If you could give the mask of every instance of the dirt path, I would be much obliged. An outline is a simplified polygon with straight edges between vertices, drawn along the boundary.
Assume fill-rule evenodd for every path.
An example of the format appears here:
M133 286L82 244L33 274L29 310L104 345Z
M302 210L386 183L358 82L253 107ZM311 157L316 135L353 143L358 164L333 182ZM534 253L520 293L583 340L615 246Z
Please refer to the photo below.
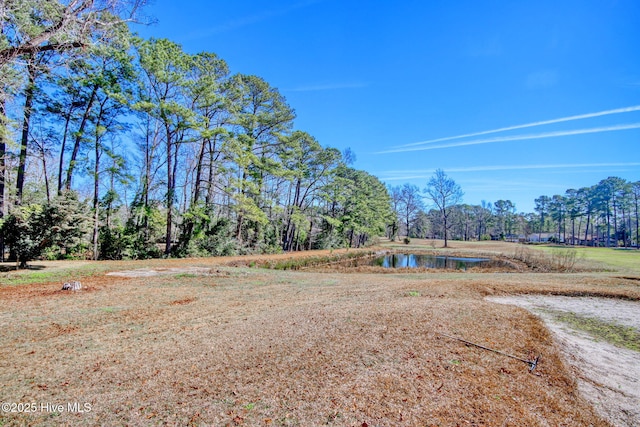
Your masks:
M590 335L580 332L557 320L553 313L564 312L603 320L634 328L640 331L640 302L601 298L528 295L502 297L489 297L489 301L507 304L518 305L540 316L554 333L565 360L569 363L576 374L579 389L583 396L592 403L598 412L616 426L640 426L640 352L620 348L602 341L596 341Z

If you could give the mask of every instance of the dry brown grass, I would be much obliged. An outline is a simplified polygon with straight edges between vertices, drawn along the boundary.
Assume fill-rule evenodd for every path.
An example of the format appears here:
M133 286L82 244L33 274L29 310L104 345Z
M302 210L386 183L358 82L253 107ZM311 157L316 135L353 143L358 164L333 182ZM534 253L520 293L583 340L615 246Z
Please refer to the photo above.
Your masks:
M639 282L603 273L557 274L511 273L400 273L396 274L288 272L244 268L216 267L238 259L195 259L164 262L119 263L113 268L201 266L226 274L165 276L130 278L96 275L83 280L84 290L73 293L60 291L60 282L0 287L0 402L90 403L91 412L14 414L0 412L0 425L225 425L448 426L461 425L514 426L607 425L578 394L570 371L563 363L547 329L539 319L518 308L486 302L483 297L489 294L544 292L548 293L617 295L640 300ZM532 374L524 363L443 337L438 332L451 334L524 358L541 355L542 362Z

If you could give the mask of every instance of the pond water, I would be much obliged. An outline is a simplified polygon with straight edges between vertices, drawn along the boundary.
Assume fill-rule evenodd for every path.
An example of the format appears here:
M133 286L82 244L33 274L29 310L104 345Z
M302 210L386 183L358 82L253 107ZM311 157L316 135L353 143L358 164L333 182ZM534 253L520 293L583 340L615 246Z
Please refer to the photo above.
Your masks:
M452 269L465 270L472 267L484 265L490 263L492 260L488 258L477 258L465 257L443 256L412 254L391 254L382 257L376 258L371 265L380 266L384 268L423 268L446 269Z

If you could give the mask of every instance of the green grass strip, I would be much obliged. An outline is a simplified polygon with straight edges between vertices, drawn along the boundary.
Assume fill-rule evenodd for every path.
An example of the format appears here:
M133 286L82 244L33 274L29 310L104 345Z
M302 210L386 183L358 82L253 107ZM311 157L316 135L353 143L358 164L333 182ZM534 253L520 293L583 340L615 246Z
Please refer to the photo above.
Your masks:
M554 317L558 320L563 322L578 330L583 331L593 336L594 338L602 340L621 348L625 348L636 351L640 351L640 332L636 329L632 327L618 324L613 322L608 322L598 318L583 316L570 312L554 312Z

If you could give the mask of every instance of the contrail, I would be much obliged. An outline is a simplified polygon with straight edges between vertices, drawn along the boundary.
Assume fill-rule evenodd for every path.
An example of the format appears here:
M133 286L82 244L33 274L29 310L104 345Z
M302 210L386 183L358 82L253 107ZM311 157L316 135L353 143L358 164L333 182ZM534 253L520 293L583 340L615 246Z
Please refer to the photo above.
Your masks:
M640 128L640 123L621 125L593 128L564 131L559 131L543 133L518 135L502 137L497 137L467 141L456 142L452 143L437 145L414 147L399 148L377 152L379 154L427 150L465 146L499 142L515 141L566 136L624 130Z
M407 147L427 144L469 137L477 136L506 131L551 124L571 121L584 119L608 115L639 111L640 111L640 105L627 107L598 112L571 116L519 125L472 133L455 136L440 138L419 142L401 145L397 147Z
M587 163L565 164L543 164L521 165L506 165L484 166L442 168L448 173L467 173L493 171L525 170L554 169L585 168L622 167L633 167L640 166L640 162L631 162L627 163ZM380 173L385 181L396 180L404 180L428 177L433 174L434 170L429 169L425 170L389 171Z

